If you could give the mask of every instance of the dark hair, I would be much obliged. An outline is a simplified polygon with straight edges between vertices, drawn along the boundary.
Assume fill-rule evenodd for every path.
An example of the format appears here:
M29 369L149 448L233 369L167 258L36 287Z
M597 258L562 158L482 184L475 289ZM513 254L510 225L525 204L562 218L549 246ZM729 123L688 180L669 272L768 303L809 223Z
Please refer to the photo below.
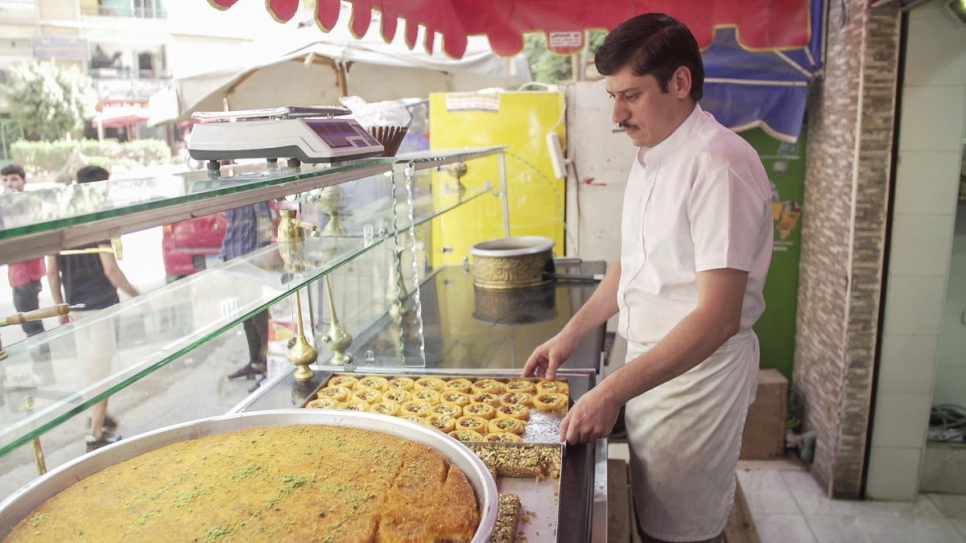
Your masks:
M89 165L81 168L77 171L76 177L77 183L84 183L108 180L110 174L105 168L95 165Z
M598 72L605 76L612 75L628 66L636 76L652 75L656 78L663 92L668 92L668 84L676 70L682 66L689 68L692 80L690 96L696 102L703 97L704 70L701 54L695 38L686 25L670 16L659 13L646 13L632 18L622 23L609 33L596 53L595 62Z
M15 174L19 175L22 179L26 179L25 171L23 167L17 164L9 164L0 169L0 176L4 176L8 175Z

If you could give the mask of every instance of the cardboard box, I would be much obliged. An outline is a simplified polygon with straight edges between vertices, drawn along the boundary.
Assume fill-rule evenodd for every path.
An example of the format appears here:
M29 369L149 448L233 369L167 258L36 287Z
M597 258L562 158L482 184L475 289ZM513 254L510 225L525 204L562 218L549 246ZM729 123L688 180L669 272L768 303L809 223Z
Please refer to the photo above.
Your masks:
M784 456L785 429L789 381L779 371L772 369L759 370L758 386L755 402L751 405L744 430L739 458L743 460L764 460L778 458Z

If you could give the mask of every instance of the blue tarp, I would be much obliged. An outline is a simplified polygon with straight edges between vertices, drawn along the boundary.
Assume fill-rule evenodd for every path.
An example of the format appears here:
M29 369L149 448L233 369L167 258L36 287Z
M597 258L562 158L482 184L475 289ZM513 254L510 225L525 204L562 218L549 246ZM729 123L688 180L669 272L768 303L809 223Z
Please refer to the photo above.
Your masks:
M774 51L750 51L739 45L735 27L718 28L712 45L702 52L705 68L704 98L700 101L702 108L712 113L718 121L736 131L759 127L779 140L793 142L797 140L802 127L810 84L821 67L824 36L824 9L822 0L813 0L811 10L811 39L808 47L796 50Z

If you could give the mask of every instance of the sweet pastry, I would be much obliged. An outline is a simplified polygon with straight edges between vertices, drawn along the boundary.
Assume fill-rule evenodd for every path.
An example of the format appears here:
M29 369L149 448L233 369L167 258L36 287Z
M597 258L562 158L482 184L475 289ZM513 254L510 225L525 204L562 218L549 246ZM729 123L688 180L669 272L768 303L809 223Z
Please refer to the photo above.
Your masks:
M463 408L463 412L464 416L474 416L483 418L487 420L493 419L495 416L495 408L491 405L483 403L471 403Z
M517 404L508 404L506 405L502 405L496 409L496 418L511 418L518 419L522 421L528 421L530 417L530 409L525 406Z
M433 406L428 402L416 400L412 400L403 403L401 411L408 414L424 417L428 415Z
M533 397L531 394L524 392L509 392L500 396L501 405L511 405L515 404L522 405L529 407L533 405Z
M415 390L426 389L430 389L438 391L443 388L445 382L442 378L432 377L423 377L415 381L414 388Z
M467 445L471 450L479 457L491 472L495 472L497 476L517 478L535 478L539 480L547 477L556 478L560 477L561 462L560 449L559 445L527 444L510 448L506 447L497 447L484 443Z
M519 392L532 393L536 391L536 387L533 381L526 379L517 379L509 381L506 385L507 392Z
M356 377L347 375L336 375L330 378L326 386L329 387L344 387L351 390L354 388L358 380Z
M568 405L568 396L563 394L555 393L539 393L533 397L533 405L538 411L552 413L562 413L567 411Z
M340 401L332 398L323 398L325 397L312 400L306 404L306 408L327 409L338 408Z
M373 389L383 392L387 390L388 386L388 381L386 378L378 376L368 376L360 379L357 383L357 388L361 387Z
M443 387L443 392L455 391L464 393L468 393L470 391L472 383L469 379L463 378L455 378L447 381L446 382Z
M478 392L470 395L471 403L485 403L496 407L500 405L500 400L498 395L493 393L485 392Z
M449 391L451 392L443 392L441 395L441 402L454 404L462 407L469 404L471 400L470 395L460 392Z
M506 386L502 383L494 379L480 379L472 384L471 390L475 392L482 392L491 393L496 395L504 393L506 390Z
M411 393L405 390L401 389L395 389L391 388L384 393L383 394L383 401L389 401L401 404L412 399Z
M444 433L448 433L456 430L456 420L452 417L444 415L432 414L425 418L428 425Z
M400 376L389 379L387 385L389 390L399 389L407 391L412 390L415 381L411 378L405 377Z
M470 430L456 430L448 433L448 435L460 441L465 442L483 441L483 435L478 432Z
M565 381L555 380L551 381L545 380L540 380L536 386L539 393L557 393L567 395L569 395L569 386Z
M349 401L341 403L339 409L355 411L370 411L370 404L366 402L359 400L354 399Z
M317 396L320 398L328 398L340 401L345 401L349 396L351 392L350 389L343 386L337 386L333 387L327 387L319 390Z
M488 426L488 431L491 433L498 433L507 432L519 435L524 433L526 427L526 423L520 419L512 418L497 418L489 421Z
M486 432L488 421L482 417L468 416L463 416L456 420L456 428L462 430L469 430L482 433Z
M500 493L498 499L498 506L496 523L491 533L489 543L514 543L516 537L517 527L520 519L521 503L519 496L511 493Z
M510 432L491 432L484 436L484 440L490 442L522 442L523 440L521 436ZM503 420L509 420L508 418Z
M172 444L109 467L77 483L42 504L13 528L5 542L137 541L239 541L269 543L331 540L359 542L392 541L471 541L480 523L480 507L465 473L431 447L397 436L369 430L334 426L298 425L237 430Z
M454 418L454 419L463 416L463 408L455 404L440 404L432 407L431 414L444 415Z
M354 391L352 394L352 398L369 404L373 404L381 400L383 394L379 390L368 388L365 388Z
M381 401L371 405L370 410L372 412L390 416L395 416L399 415L401 409L400 404L389 401Z
M420 400L429 402L435 405L436 404L440 403L440 398L441 396L439 392L433 389L416 389L413 393L413 400Z

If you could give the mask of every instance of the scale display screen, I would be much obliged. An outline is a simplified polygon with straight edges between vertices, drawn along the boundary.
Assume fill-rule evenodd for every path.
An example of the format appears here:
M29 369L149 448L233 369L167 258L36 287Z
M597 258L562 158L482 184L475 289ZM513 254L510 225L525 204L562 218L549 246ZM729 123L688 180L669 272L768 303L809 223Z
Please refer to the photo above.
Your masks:
M335 120L327 120L323 122L316 122L308 121L307 123L318 136L322 139L325 144L334 149L353 147L364 147L377 144L379 143L366 132L362 130L357 130L357 126L347 121Z

